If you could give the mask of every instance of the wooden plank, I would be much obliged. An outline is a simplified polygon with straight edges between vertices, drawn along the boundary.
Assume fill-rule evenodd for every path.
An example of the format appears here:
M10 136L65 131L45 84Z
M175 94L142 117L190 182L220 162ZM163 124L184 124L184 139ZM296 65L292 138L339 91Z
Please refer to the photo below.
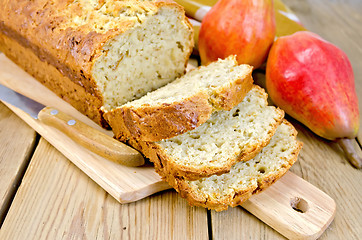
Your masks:
M360 114L362 114L362 47L361 43L362 35L362 30L361 26L362 18L362 1L358 0L337 0L333 1L327 0L283 0L283 2L291 8L296 14L306 28L311 31L316 33L341 48L348 56L354 71L356 88L359 98L359 104ZM358 136L359 142L362 143L362 132L361 127ZM362 116L360 119L360 127L362 124Z
M295 121L293 123L297 128L299 132L299 139L305 143L298 162L293 168L293 171L326 193L334 199L337 205L337 210L335 219L325 233L320 239L358 239L362 234L361 218L362 212L362 208L361 204L362 194L360 190L362 187L362 175L361 171L354 168L346 161L343 152L336 143L324 140L316 136L308 130L304 128Z
M289 239L316 239L322 234L332 221L335 215L336 207L334 200L311 184L289 172L287 172L284 176L271 186L260 194L255 195L241 205L244 208L268 225ZM255 238L250 235L248 237L244 234L251 234L243 230L239 227L240 222L230 222L230 231L225 231L220 225L225 224L223 215L218 213L212 212L212 219L217 222L211 226L217 225L219 227L214 229L214 233L217 234L216 239L228 239L235 231L242 236L242 239L246 238ZM240 212L232 211L235 215L232 219L237 218ZM242 221L248 218L241 218Z
M248 210L254 215L289 239L317 239L325 230L333 219L331 216L335 214L335 204L333 200L324 193L319 191L317 188L300 178L293 178L294 173L287 172L284 177L279 180L267 189L261 194L254 195L241 206ZM213 233L216 239L229 239L234 235L241 239L262 239L260 238L270 239L283 238L279 234L267 228L248 213L240 208L230 210L230 222L224 222L229 213L220 213L212 212L212 219ZM225 227L221 228L222 225L228 226L225 232ZM278 191L278 189L283 189L283 191ZM268 209L264 208L267 204ZM289 207L286 211L286 206Z
M6 214L12 199L23 176L25 169L28 164L36 142L36 132L26 124L6 107L0 102L0 137L1 141L0 148L0 218L0 226Z
M297 178L293 173L287 172L283 177L267 189L261 194L254 195L241 206L247 210L277 231L289 239L318 239L335 217L336 207L334 200L314 186L301 178ZM264 208L268 205L268 209Z
M297 172L302 176L304 177L304 174L306 174L306 169L307 171L311 170L305 167L309 164L302 163L304 164L302 164L296 165L294 168L296 172ZM314 165L312 164L308 167L310 168L316 171L316 172L312 174L314 179L318 184L321 177L322 176L315 176L317 172L319 171L314 169ZM323 159L327 156L329 156L329 154L326 154L322 152L319 152L317 155ZM321 140L317 140L322 142L322 144L321 145L318 141L317 145L323 149L326 147L324 142ZM356 174L352 176L358 181L360 175L356 175ZM331 158L339 159L340 160L341 159L339 155L337 153L337 158L335 155L334 157L332 156ZM225 221L223 221L223 226L220 226L224 229L223 231L227 231L227 229L225 230L224 225L225 227ZM323 169L328 169L328 164L325 164ZM313 161L320 161L320 159L314 158ZM327 144L327 148L332 148L333 150L333 146L330 146ZM331 188L336 188L334 187L338 186L338 182L337 185L331 186ZM339 238L340 237L344 236L343 234L339 234ZM357 208L357 212L360 213L359 208ZM358 230L358 225L357 228L355 228L353 229L357 229L357 233L359 233ZM354 235L348 235L348 233L346 236L356 236ZM359 220L355 218L356 214L353 220ZM235 218L231 221L235 222ZM341 225L341 227L345 227L345 225ZM349 178L349 180L348 179L350 185L351 183ZM332 183L336 184L335 180L334 183L332 180ZM357 190L358 189L357 187L353 190ZM359 188L360 188L360 185L357 184ZM314 136L310 138L314 139ZM334 171L336 171L335 167L334 169L333 167ZM348 174L348 171L344 172ZM269 236L275 236L273 235L269 235L267 234ZM266 234L265 234L262 236L266 236ZM332 234L331 236L333 237L334 235ZM336 151L338 152L338 148ZM351 200L355 200L357 199L353 199ZM357 223L360 221L356 221ZM352 224L354 227L356 226L354 225ZM234 234L233 232L233 236L235 236ZM249 229L246 230L249 231ZM261 236L259 235L258 235L259 237ZM216 233L215 236L217 235Z
M213 239L267 239L265 240L271 239L276 240L285 238L267 225L262 222L256 217L240 207L230 208L226 211L220 212L211 211L211 222Z
M207 220L207 210L200 208L189 207L172 189L130 204L120 204L89 178L60 153L42 138L37 148L0 232L0 239L207 239L208 235Z

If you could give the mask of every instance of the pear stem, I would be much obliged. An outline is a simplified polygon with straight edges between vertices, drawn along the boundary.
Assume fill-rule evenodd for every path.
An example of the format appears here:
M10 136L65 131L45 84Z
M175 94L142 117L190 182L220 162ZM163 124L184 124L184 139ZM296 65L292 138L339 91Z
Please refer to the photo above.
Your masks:
M352 166L358 169L361 169L362 167L362 151L355 139L343 138L339 138L341 139L337 139L337 143L338 143L345 153L348 161L350 162Z

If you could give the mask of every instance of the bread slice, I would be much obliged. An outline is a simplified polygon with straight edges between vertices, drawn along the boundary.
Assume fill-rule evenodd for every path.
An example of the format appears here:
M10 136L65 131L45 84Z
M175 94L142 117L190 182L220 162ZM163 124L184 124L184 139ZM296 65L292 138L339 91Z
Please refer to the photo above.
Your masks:
M130 137L145 141L150 141L154 142L173 137L193 129L199 126L211 117L212 112L223 109L229 110L242 101L248 91L252 88L253 82L251 74L252 72L252 67L248 65L238 65L235 56L231 56L223 61L221 59L206 66L202 66L189 72L171 83L150 93L139 99L125 104L118 108L105 112L104 117L109 123L117 139Z
M193 48L193 30L185 15L184 8L172 1L145 1L129 0L123 1L115 0L93 1L85 0L69 1L55 0L51 1L40 0L36 1L10 1L2 2L0 10L0 51L4 52L8 57L65 100L99 124L106 125L100 108L111 109L138 98L174 80L185 73L185 66Z
M226 173L219 176L215 175L210 177L194 181L189 181L178 178L173 179L172 186L192 205L200 206L218 211L225 210L230 206L234 207L241 204L254 194L261 191L269 186L285 174L297 159L302 143L296 140L297 133L293 126L288 122L285 119L282 124L278 127L276 132L267 146L261 150L259 154L251 160L237 163L231 168L229 173Z
M268 144L270 140L284 116L284 112L277 108L267 105L267 95L263 89L255 85L241 103L229 111L225 110L214 112L212 116L203 124L195 129L173 138L156 142L151 142L141 141L134 139L123 139L141 152L153 162L158 173L167 180L168 176L173 176L173 178L184 178L189 180L193 180L217 174L221 174L229 171L232 165L239 161L246 161L254 157L262 148Z

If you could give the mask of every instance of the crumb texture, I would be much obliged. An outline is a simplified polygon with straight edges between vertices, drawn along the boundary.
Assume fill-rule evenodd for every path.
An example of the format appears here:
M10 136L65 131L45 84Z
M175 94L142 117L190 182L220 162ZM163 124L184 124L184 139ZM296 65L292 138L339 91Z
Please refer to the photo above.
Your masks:
M105 112L105 118L111 126L116 138L120 139L125 138L135 138L140 140L154 142L174 137L196 128L207 121L213 112L223 110L230 110L241 102L253 86L252 71L252 67L248 65L238 65L235 56L231 56L226 59L221 59L206 66L202 66L187 73L181 77L163 87L151 92L137 100L132 101L125 104L118 108ZM113 96L124 91L123 89L111 88L117 91L111 94ZM135 82L132 84L137 84L141 82Z
M137 99L149 92L159 88L172 81L184 73L186 60L190 52L190 31L188 27L182 20L182 16L177 9L169 8L162 8L155 14L140 21L137 26L108 41L101 50L102 54L95 63L93 69L93 75L98 84L100 90L103 94L105 105L105 109L110 110L135 99Z
M233 165L229 172L219 176L215 175L210 177L194 181L184 181L186 188L182 189L187 192L190 203L200 205L200 198L204 201L205 206L216 206L210 208L227 208L227 205L234 206L235 198L241 194L253 193L262 190L265 186L265 182L273 182L283 175L291 166L296 160L298 154L302 144L296 140L296 131L290 123L284 121L277 129L269 144L254 158L246 162L240 162ZM195 203L192 201L198 199ZM238 202L240 205L242 202Z
M206 93L211 98L216 96L221 89L229 88L235 81L244 79L251 74L252 68L248 65L237 65L236 58L232 56L224 60L219 59L218 61L212 63L207 66L202 66L197 69L192 70L183 76L163 87L149 93L140 99L126 104L125 107L141 107L145 105L150 106L156 106L162 104L171 104L176 102L180 102L191 97L191 96L195 95L201 91Z
M184 169L195 173L195 175L210 171L210 174L223 170L228 170L235 161L243 161L249 159L251 154L256 154L264 146L268 143L276 128L281 121L284 115L282 111L272 106L267 106L267 96L264 90L259 87L254 86L252 90L248 93L242 102L230 111L223 110L215 112L206 122L193 130L169 139L156 142L168 156L173 156L170 160L176 169Z

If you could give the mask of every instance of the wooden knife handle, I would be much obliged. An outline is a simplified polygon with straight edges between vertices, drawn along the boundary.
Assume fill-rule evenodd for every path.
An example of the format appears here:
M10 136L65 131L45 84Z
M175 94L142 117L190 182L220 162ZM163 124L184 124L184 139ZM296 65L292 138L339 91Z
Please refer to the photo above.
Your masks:
M274 229L289 239L316 239L320 236L333 220L335 215L336 207L334 200L325 193L303 179L288 171L284 176L262 192L253 196L247 201L242 204L243 209L244 208Z
M143 156L139 152L132 148L95 129L76 119L54 108L46 107L40 111L38 115L38 119L43 122L58 129L63 132L73 140L89 150L105 158L117 163L131 167L140 166L145 163Z

